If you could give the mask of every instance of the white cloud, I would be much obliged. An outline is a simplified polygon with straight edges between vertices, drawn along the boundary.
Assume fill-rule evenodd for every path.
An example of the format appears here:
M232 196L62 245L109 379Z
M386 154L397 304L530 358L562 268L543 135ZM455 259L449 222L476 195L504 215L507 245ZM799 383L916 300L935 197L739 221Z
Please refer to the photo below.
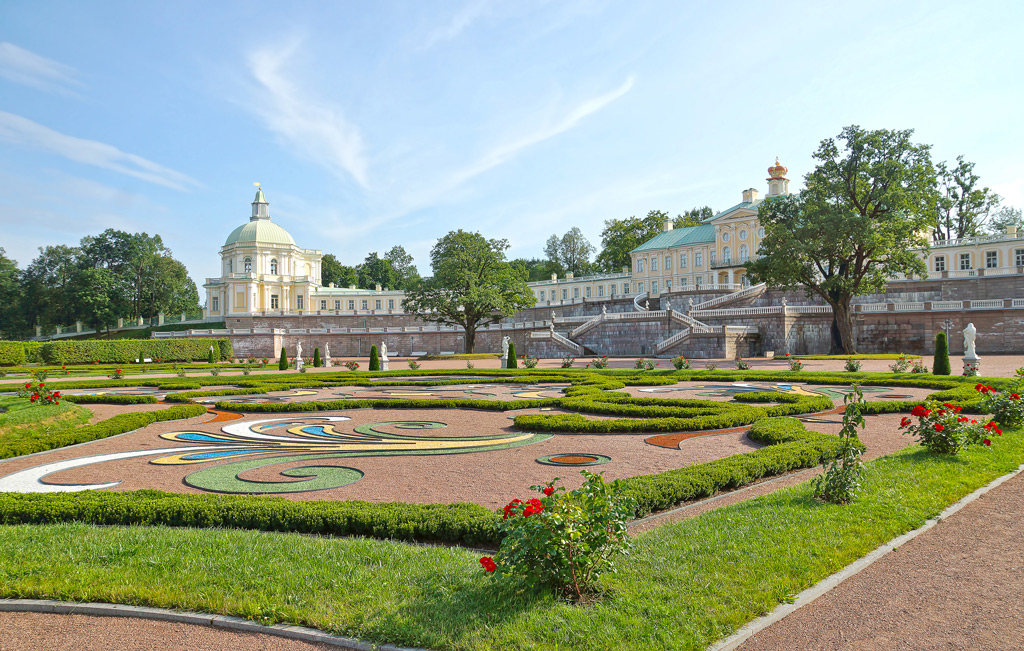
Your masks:
M110 170L156 184L182 191L201 184L191 177L136 155L124 152L109 144L75 137L64 134L17 115L0 111L0 140L25 147L54 153L70 160Z
M358 128L347 120L339 107L312 97L290 81L283 68L295 51L297 43L281 49L266 48L251 53L248 58L250 72L262 88L258 97L245 105L262 117L268 128L277 133L285 143L293 147L303 156L327 168L340 178L353 178L361 187L368 188L368 167L361 134Z
M595 113L627 93L634 85L634 76L629 76L622 85L608 93L585 100L570 111L560 120L553 124L549 124L493 148L471 165L451 175L449 186L455 187L474 177L511 159L522 150L574 128L585 118Z
M456 37L481 17L487 13L489 3L485 0L471 0L456 13L448 24L432 31L427 37L425 47L429 48L440 42L450 40Z
M8 80L43 90L55 91L67 94L75 94L68 86L81 86L80 82L73 77L77 73L74 68L41 56L19 47L9 42L0 42L0 76Z

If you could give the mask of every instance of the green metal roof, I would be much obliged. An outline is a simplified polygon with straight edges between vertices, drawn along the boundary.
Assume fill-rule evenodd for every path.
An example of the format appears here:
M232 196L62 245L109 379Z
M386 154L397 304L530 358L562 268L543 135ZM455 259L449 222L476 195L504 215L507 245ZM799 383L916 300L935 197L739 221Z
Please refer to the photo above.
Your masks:
M240 243L254 243L288 245L295 245L295 241L289 233L280 226L267 219L255 219L233 230L226 239L224 246Z
M762 200L760 199L750 202L742 202L717 213L707 221L713 221L734 211L741 209L748 209L756 212Z
M688 245L714 242L714 226L708 222L700 225L674 229L659 234L631 251L632 252L663 249Z

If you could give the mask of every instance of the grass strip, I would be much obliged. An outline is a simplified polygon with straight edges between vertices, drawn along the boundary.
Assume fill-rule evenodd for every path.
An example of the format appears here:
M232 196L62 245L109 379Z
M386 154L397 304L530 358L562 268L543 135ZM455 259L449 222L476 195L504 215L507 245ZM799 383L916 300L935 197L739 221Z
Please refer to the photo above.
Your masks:
M92 425L49 431L31 430L20 436L0 439L0 459L14 457L104 438L141 428L154 422L180 419L194 417L206 412L206 407L199 405L179 405L157 411L120 414Z
M887 541L918 526L956 500L1024 462L1024 442L1018 434L1000 437L990 449L971 449L959 458L937 457L916 446L868 463L863 495L850 506L825 505L814 500L807 483L661 527L637 537L634 552L620 563L618 574L603 577L604 598L586 607L561 604L549 594L493 582L479 569L478 554L458 548L425 547L392 542L222 530L167 529L150 527L92 527L80 524L0 526L0 597L114 602L235 615L267 623L295 623L377 642L458 651L568 648L584 651L614 649L701 649Z

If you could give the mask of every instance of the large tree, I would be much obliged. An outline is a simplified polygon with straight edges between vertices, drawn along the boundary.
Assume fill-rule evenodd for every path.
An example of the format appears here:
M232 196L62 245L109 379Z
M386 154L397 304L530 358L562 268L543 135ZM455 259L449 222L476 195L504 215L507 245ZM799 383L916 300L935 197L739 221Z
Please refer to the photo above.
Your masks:
M1018 236L1024 235L1024 217L1021 210L1007 205L999 208L992 217L987 226L989 233L996 235L1001 235L1006 233L1008 227L1013 226L1017 229Z
M526 281L523 269L506 261L505 252L510 245L503 239L486 239L478 233L467 232L460 229L449 233L438 241L431 251L432 276L407 292L404 309L417 315L420 319L450 325L461 325L465 331L465 353L474 353L476 329L482 325L496 323L520 310L533 306L535 299Z
M893 274L926 274L926 267L918 252L928 248L928 229L933 225L936 200L936 172L930 158L929 146L911 143L912 130L866 130L849 125L836 138L823 140L814 155L819 164L805 178L806 189L798 195L773 197L760 203L759 219L766 232L759 249L759 259L746 265L752 280L783 288L801 287L826 301L833 309L835 324L832 352L856 353L850 300L858 295L882 290Z
M359 279L357 269L354 267L342 265L333 254L325 254L321 260L321 281L324 286L329 286L332 282L337 287L359 286Z
M21 274L15 261L7 257L4 248L0 246L0 338L13 339L27 328L22 311L23 301L23 291Z
M544 250L548 260L560 269L564 273L572 273L578 276L584 275L592 269L590 258L595 250L578 227L573 227L560 238L556 235L551 235L547 242Z
M396 245L385 253L384 258L390 264L396 275L397 279L397 285L393 288L406 290L411 288L420 281L420 276L418 271L414 264L414 260L412 256L405 251L404 247L400 245Z
M552 274L559 274L561 270L560 266L546 259L534 258L520 258L512 260L512 264L517 265L526 271L528 282L549 280Z
M633 216L623 219L605 220L605 227L602 233L602 251L597 255L596 266L605 271L618 271L623 267L629 267L631 263L630 251L663 232L665 221L672 221L674 229L697 225L713 216L714 212L709 206L695 208L678 215L673 220L667 212L659 210L651 210L644 219Z
M360 287L366 289L372 289L379 284L382 288L393 289L397 288L400 278L390 262L385 258L379 257L377 252L371 252L358 268Z
M933 233L933 240L939 241L980 235L990 213L999 203L1000 197L987 187L978 187L979 176L973 173L974 163L966 162L962 155L957 157L955 166L950 167L944 162L937 164L938 191L939 195L936 203L937 219L937 227Z

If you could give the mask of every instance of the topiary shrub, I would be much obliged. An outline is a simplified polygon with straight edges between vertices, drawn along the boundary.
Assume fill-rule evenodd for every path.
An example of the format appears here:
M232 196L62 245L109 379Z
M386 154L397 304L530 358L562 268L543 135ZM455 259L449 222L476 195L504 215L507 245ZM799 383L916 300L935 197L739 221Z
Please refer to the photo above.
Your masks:
M211 346L208 351L208 363L212 364L216 362L217 358L215 354L214 349L211 344ZM141 358L140 361L141 363Z
M509 345L507 364L507 368L518 368L515 347L514 342L510 340Z
M376 346L372 344L370 352L368 371L379 371L381 370L378 350Z
M280 353L279 365L278 363L279 370L283 371L288 369L288 360L286 351L283 346Z
M949 359L948 343L944 332L939 332L935 338L935 348L932 373L935 375L950 375L951 371Z
M322 362L319 349L317 346L314 350L313 363L312 361L313 367L318 367L322 366Z

